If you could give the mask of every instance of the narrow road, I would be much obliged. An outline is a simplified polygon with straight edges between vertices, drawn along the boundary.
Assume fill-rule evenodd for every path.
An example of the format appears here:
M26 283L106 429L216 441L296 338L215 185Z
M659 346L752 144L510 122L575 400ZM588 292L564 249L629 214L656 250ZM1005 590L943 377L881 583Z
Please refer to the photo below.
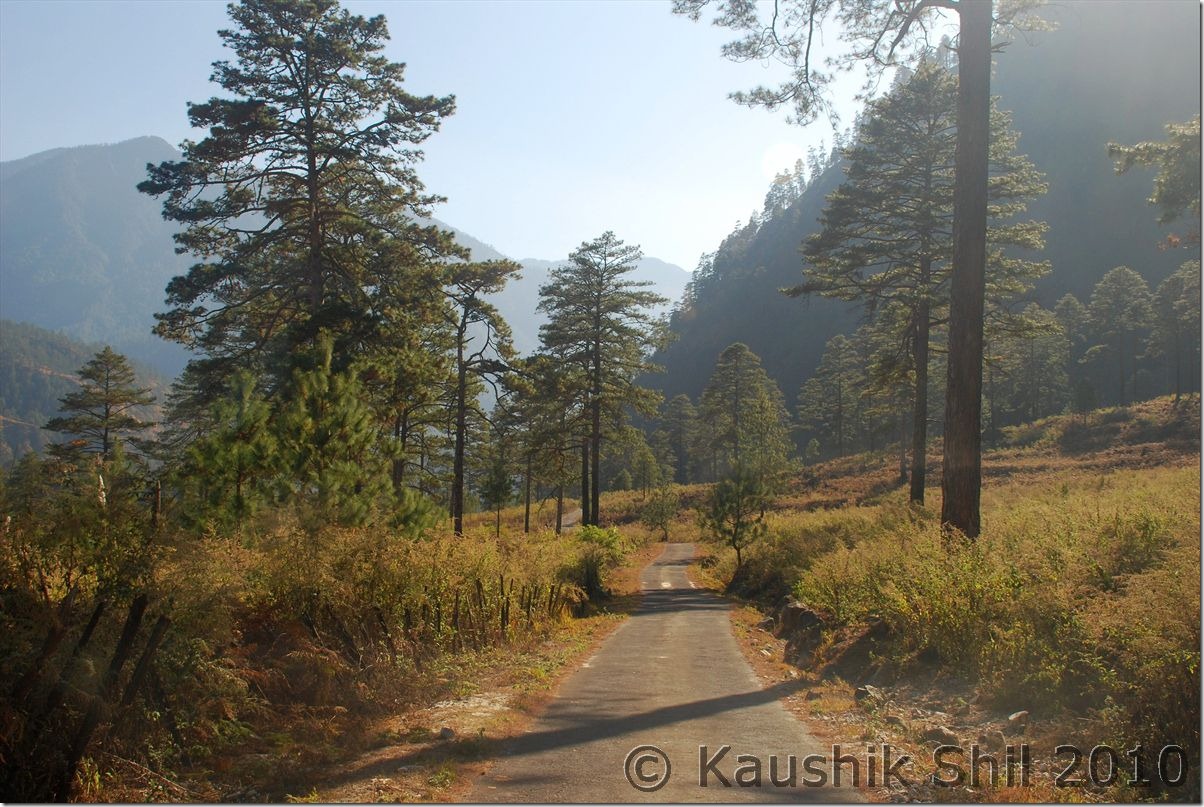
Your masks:
M805 802L861 800L851 781L851 765L843 766L842 789L831 788L831 749L821 747L777 700L798 685L792 681L763 690L731 633L728 602L693 586L685 573L695 550L691 544L668 544L660 557L642 572L643 601L638 611L601 645L595 655L563 683L549 707L524 736L514 739L495 766L476 783L468 799L480 802L626 802L772 801ZM638 746L656 746L672 764L667 781L654 791L665 771L663 759L632 752ZM754 755L760 764L760 786L739 786L735 770L743 767L742 781L754 782L752 763L736 756ZM812 769L827 772L828 786L803 785L820 778L803 767L807 755L819 755L825 761L812 760ZM770 784L770 764L778 781L788 780L789 756L796 758L796 786ZM864 777L867 760L859 759Z

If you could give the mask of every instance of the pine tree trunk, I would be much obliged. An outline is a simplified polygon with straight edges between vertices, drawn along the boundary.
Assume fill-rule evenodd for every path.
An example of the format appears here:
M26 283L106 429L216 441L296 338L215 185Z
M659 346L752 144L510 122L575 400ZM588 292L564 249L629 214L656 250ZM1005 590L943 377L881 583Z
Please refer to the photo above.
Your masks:
M453 471L451 498L451 512L453 519L453 530L455 535L462 535L463 531L465 436L467 425L467 370L464 359L464 339L466 331L466 320L461 319L457 343L457 376Z
M529 535L530 531L531 491L532 455L529 450L526 459L526 463L524 485L524 533Z
M583 439L582 446L581 491L581 505L582 515L580 524L585 525L592 523L590 519L590 441L588 437Z
M981 456L981 411L985 274L992 5L991 0L959 0L960 27L958 69L957 136L955 166L953 258L944 449L942 523L974 539L980 534Z
M399 413L396 417L394 423L394 440L401 448L400 456L395 457L392 461L391 466L391 477L393 489L395 495L400 495L402 488L404 476L404 443L402 442L403 428L403 415Z
M919 306L916 313L916 330L913 348L913 356L915 367L915 379L912 436L912 456L909 498L911 502L923 504L925 496L928 393L928 375L930 324L929 302L925 299Z
M563 526L564 492L564 486L562 482L557 485L556 504L556 514L555 531L557 535L561 534Z
M1123 332L1118 339L1118 347L1119 359L1118 363L1119 375L1119 405L1123 407L1127 404L1126 391L1126 378L1125 363L1124 336Z

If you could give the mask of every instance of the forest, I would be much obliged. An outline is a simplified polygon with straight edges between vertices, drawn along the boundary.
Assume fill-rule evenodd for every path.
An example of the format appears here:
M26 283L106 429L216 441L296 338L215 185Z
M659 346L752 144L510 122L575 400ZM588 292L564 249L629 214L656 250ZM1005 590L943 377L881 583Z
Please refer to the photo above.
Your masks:
M667 540L698 542L700 579L771 616L787 600L818 616L824 637L802 654L818 670L842 640L875 632L875 659L962 678L1002 708L1038 710L1094 739L1182 745L1184 764L1199 772L1199 417L1201 382L1200 118L1160 121L1162 139L1109 144L1107 182L1139 173L1150 199L1125 215L1157 222L1163 239L1147 246L1177 267L1155 284L1131 265L1099 266L1088 291L1046 304L1033 290L1062 268L1043 254L1049 225L1031 216L1052 181L1024 152L1025 137L999 99L975 91L972 59L991 61L992 19L963 8L960 46L921 47L911 26L930 3L864 3L862 26L885 25L908 58L832 146L775 178L760 209L701 260L681 300L667 300L632 275L644 252L614 232L586 233L539 289L539 348L522 354L492 298L524 269L511 259L477 260L432 218L441 198L419 180L420 147L456 110L455 98L409 94L402 65L382 55L389 27L324 0L245 0L231 6L212 80L222 95L188 104L189 123L205 136L181 144L181 158L150 164L137 190L158 202L189 267L169 282L154 334L192 357L169 386L109 346L80 346L26 325L0 320L0 398L20 413L24 454L8 457L0 489L0 799L24 801L255 801L328 795L305 777L371 742L380 717L464 694L489 671L613 628L633 569ZM697 357L687 392L663 395L657 378L686 334L747 300L761 245L771 235L795 249L793 281L764 295L797 306L839 304L844 331L807 347L818 358L811 373L786 379L741 339ZM790 92L758 88L735 100L815 117L822 105L817 74L797 73ZM738 33L729 57L760 58L768 46L730 1L716 22ZM411 798L444 800L457 770L440 757ZM677 0L674 12L699 19L707 3ZM488 754L483 733L460 750L472 760ZM1180 800L1173 787L1147 795Z

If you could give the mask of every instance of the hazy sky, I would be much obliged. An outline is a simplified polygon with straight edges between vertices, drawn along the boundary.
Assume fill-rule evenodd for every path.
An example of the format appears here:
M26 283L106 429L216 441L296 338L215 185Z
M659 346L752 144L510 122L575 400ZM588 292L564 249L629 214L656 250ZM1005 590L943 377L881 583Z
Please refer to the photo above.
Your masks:
M560 259L579 244L609 228L650 255L690 268L741 220L760 207L771 176L821 141L832 142L832 129L825 121L804 129L785 123L784 115L737 107L726 94L774 78L765 65L729 63L718 54L728 32L670 14L669 0L441 0L367 0L343 4L357 14L385 14L392 38L386 54L408 64L406 89L415 94L456 94L458 111L424 146L427 157L419 172L430 191L449 197L435 215L515 258ZM0 0L0 161L19 158L44 149L158 135L175 144L190 136L184 102L205 100L218 90L208 82L211 62L227 57L215 30L228 24L224 3L213 0L136 1ZM856 109L847 103L842 114L850 122Z

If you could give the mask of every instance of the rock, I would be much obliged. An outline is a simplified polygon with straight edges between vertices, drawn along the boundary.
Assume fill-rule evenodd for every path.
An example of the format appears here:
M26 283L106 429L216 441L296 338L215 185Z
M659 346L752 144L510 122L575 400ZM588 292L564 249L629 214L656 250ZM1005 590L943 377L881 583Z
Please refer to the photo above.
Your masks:
M873 703L881 703L886 701L886 695L882 690L872 685L867 684L857 687L854 691L854 699L858 702L869 701Z
M778 627L778 635L788 638L797 633L810 631L823 625L823 618L812 609L796 601L791 600L779 610L776 620Z
M818 700L822 697L821 693L816 690L809 690L805 696L805 700L810 701Z
M922 736L923 740L937 743L945 745L958 745L960 741L958 735L948 728L944 726L932 726L927 729Z
M1009 734L1024 734L1028 725L1030 712L1023 710L1009 715L1007 729Z
M774 617L770 616L758 623L757 627L768 632L773 632L775 625L775 621Z
M1007 739L1001 730L993 730L986 733L986 744L989 749L996 751L1003 751L1007 744Z
M888 714L884 720L886 724L902 731L906 731L908 726L907 723L901 716L894 714Z
M455 730L450 727L444 726L439 731L438 735L441 740L448 741L454 739L456 735Z

